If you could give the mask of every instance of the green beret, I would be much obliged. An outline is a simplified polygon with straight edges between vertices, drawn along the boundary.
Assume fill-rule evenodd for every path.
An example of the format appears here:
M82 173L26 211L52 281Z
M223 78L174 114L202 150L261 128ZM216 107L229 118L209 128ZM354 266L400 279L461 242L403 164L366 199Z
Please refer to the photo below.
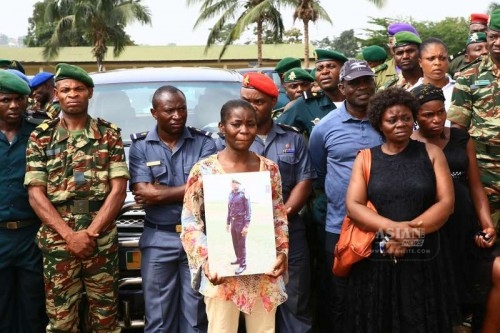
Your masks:
M56 73L54 77L55 82L66 79L73 79L79 81L83 83L88 87L95 87L92 79L85 70L80 67L64 63L60 63L56 65Z
M282 74L289 70L293 68L300 67L301 67L301 63L300 59L291 57L285 57L278 62L275 68L275 70L278 74Z
M469 35L466 42L466 46L470 45L470 44L486 42L486 33L482 32L476 32Z
M29 85L22 79L18 76L8 71L4 70L0 70L0 92L5 93L9 93L25 95L29 95L31 92Z
M316 69L317 68L314 68L310 70L310 74L315 80Z
M369 61L375 62L376 61L384 61L387 57L387 53L383 47L376 45L372 45L367 47L362 50L362 55L364 60Z
M298 81L302 81L313 82L315 78L311 76L308 71L305 70L301 68L295 68L288 70L284 75L284 81L285 83Z
M316 49L315 52L316 58L316 62L326 61L329 60L333 60L341 62L342 64L348 60L348 58L340 52L322 49Z
M0 67L3 68L7 68L11 65L12 61L7 59L0 59Z
M490 15L488 23L488 29L494 30L496 31L500 31L500 8L498 8L494 10Z
M408 44L414 44L419 45L423 42L422 41L417 35L411 32L404 31L400 32L399 32L394 35L394 39L393 48L404 46Z

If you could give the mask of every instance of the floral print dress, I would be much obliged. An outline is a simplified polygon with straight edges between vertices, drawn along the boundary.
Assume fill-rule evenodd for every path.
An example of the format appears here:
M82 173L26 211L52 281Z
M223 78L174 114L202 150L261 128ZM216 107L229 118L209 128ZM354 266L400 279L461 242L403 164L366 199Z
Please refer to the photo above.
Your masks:
M213 285L203 273L203 265L208 259L207 238L205 233L203 181L203 175L214 174L226 174L218 160L218 155L213 155L194 164L187 181L182 214L182 227L181 240L187 255L191 274L192 286L205 296L229 300L235 303L239 310L250 314L256 301L260 297L266 310L270 311L287 300L287 295L285 289L285 282L283 276L276 278L261 274L257 275L245 275L225 278L225 282L217 286ZM276 251L288 255L288 224L282 196L281 178L277 164L257 154L260 160L260 166L259 171L269 171L271 179Z

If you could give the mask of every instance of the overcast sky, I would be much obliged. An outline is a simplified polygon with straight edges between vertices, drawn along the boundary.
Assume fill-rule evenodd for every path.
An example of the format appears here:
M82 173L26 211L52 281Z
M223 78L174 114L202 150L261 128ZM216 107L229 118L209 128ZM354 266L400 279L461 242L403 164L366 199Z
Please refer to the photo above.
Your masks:
M418 21L438 21L448 17L468 17L471 12L479 13L486 12L488 5L493 1L479 0L462 1L452 0L387 0L387 4L383 9L378 9L367 0L323 0L322 5L328 12L334 24L318 23L310 26L310 39L315 40L339 35L343 30L354 29L359 36L364 28L370 28L367 24L368 17L389 17L402 20L410 17ZM165 45L171 43L179 45L204 45L211 25L207 24L193 31L193 26L198 16L198 6L188 8L185 4L185 0L143 0L143 4L150 8L152 15L152 26L133 25L126 29L136 43L146 45ZM8 3L0 12L0 32L11 37L26 35L28 26L28 18L32 15L33 5L38 0L15 0ZM285 20L285 28L289 30L293 26L291 9L284 9L282 13ZM295 26L302 29L302 22L296 22Z

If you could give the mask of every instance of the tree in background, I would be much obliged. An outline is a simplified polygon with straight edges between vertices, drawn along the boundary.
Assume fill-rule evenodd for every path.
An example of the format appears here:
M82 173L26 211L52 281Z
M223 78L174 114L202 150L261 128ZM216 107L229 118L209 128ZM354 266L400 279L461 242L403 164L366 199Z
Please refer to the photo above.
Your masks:
M332 23L331 19L326 11L320 4L318 0L297 0L295 10L293 16L294 23L298 19L303 22L304 38L304 67L309 69L309 21L314 23L318 20L321 19L330 23Z
M450 55L458 52L464 48L468 36L469 24L465 18L461 17L448 17L438 22L424 21L417 22L410 19L396 19L396 20L388 18L370 18L369 24L380 27L375 29L365 29L367 38L360 40L362 46L378 45L380 46L387 47L387 26L393 22L408 22L414 26L423 40L429 37L435 37L440 39L447 45Z
M64 44L68 32L81 32L84 39L93 46L92 53L97 62L98 71L104 71L103 62L108 49L107 44L114 46L113 52L114 56L119 56L127 45L133 45L124 29L127 25L136 21L145 24L151 24L151 17L148 8L141 4L141 0L47 0L44 22L56 22L54 31L44 47L43 55L47 61L57 56L60 49ZM66 11L71 7L71 13Z
M260 67L262 63L262 48L264 32L264 24L271 30L272 40L281 40L283 36L284 28L282 17L280 12L277 6L280 1L274 0L250 0L246 1L230 0L187 0L188 6L201 3L200 14L194 26L196 28L203 23L212 19L219 17L211 30L207 39L205 52L212 46L220 35L220 33L226 24L234 22L234 26L224 43L219 55L219 59L223 56L228 46L240 38L242 33L252 24L256 24L257 48L257 67Z
M47 8L51 0L44 0L34 4L33 9L33 14L28 20L29 23L28 32L24 40L24 44L29 47L41 47L46 45L51 38L55 30L58 21L46 20L45 16ZM91 46L91 43L83 38L83 31L78 31L75 29L62 32L60 39L61 46ZM60 15L63 16L70 15L74 10L74 2L69 2L66 7L62 8Z
M354 58L358 54L360 50L360 41L354 34L354 29L342 31L339 37L331 37L333 38L326 37L320 40L314 41L311 43L317 48L334 50L343 53L346 57L350 58Z
M294 27L290 29L285 31L284 34L283 42L286 44L298 44L302 43L302 33L300 29Z

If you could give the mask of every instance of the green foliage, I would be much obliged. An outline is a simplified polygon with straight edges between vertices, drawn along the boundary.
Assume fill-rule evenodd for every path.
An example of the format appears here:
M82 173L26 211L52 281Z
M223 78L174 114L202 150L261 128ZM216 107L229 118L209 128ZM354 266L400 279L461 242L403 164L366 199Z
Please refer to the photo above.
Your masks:
M360 49L360 43L358 38L354 34L354 30L350 29L342 32L339 37L331 37L333 38L326 37L321 40L313 41L312 43L316 48L325 49L329 49L341 52L348 58L354 58L359 53Z
M457 53L465 47L465 43L468 35L469 27L468 21L464 18L447 17L443 20L437 22L425 21L414 21L410 19L398 19L397 21L409 22L414 26L419 33L422 40L423 40L429 37L435 37L441 39L448 47L450 55ZM395 19L385 18L370 18L369 24L376 27L371 29L364 29L366 38L361 40L362 47L373 45L379 45L387 48L387 43L388 39L387 34L387 27L391 22L395 22Z
M283 42L287 44L301 44L302 42L302 33L300 29L294 27L284 32L284 40Z
M45 0L34 5L34 15L30 20L30 26L29 35L26 40L29 44L44 46L43 56L48 60L55 58L61 47L87 44L93 46L92 52L97 61L98 69L103 70L103 61L106 54L108 45L113 46L114 56L118 56L127 45L134 45L125 31L126 26L135 21L150 25L151 19L148 8L142 5L140 0Z

